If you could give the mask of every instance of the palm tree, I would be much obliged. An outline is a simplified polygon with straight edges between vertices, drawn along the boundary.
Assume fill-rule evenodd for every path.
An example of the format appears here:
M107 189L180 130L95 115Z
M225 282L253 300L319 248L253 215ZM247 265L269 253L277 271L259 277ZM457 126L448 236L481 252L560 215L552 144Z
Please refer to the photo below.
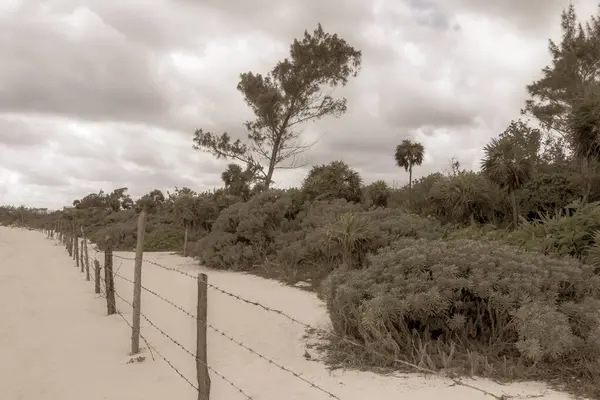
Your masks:
M409 208L412 203L412 170L414 165L420 166L423 162L424 156L424 146L420 143L405 139L396 147L395 156L396 164L409 172Z
M221 174L221 178L224 183L226 189L230 188L235 182L241 179L243 172L241 166L232 163L227 165L227 169Z
M194 209L195 204L195 200L196 200L194 196L186 193L182 193L176 198L174 202L174 207L175 213L180 221L183 223L185 231L184 232L184 239L183 256L186 258L187 254L188 232L190 227L194 228L196 224L197 216Z
M235 196L240 196L246 201L250 196L250 185L252 182L255 174L253 169L249 169L243 170L241 166L237 164L232 163L227 165L227 169L221 174L221 178L223 181L227 192Z
M495 138L484 147L485 156L481 163L482 172L490 181L509 193L511 200L513 215L513 224L516 229L518 223L518 211L515 193L522 185L530 179L533 173L533 161L526 154L523 148L508 138L499 139Z

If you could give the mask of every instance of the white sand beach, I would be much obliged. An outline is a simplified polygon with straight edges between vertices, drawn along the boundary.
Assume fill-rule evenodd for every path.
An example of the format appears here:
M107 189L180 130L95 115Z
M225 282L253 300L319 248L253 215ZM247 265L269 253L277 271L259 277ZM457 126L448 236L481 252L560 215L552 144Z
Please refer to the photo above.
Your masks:
M118 315L106 316L106 300L94 293L94 282L87 282L59 242L48 238L40 232L0 227L0 400L134 400L197 399L196 391L156 353L154 362L143 341L143 363L129 363L131 328ZM246 346L289 369L343 400L385 400L400 399L423 400L492 400L492 397L463 386L451 386L445 379L413 375L383 376L368 372L346 371L329 371L323 363L305 358L305 328L275 313L269 312L209 289L209 323ZM210 329L208 335L208 365L255 400L286 400L327 399L331 397ZM204 272L208 274L209 283L246 298L283 311L308 324L326 328L329 320L322 302L313 294L253 276L237 273L213 271L199 267L193 259L162 253L145 253L145 259L193 274ZM142 312L160 328L187 349L195 353L196 337L196 321L148 292L142 291ZM196 281L181 274L144 263L142 285L194 314L196 309ZM192 383L196 384L195 362L192 357L142 319L142 335ZM506 386L482 379L470 383L498 395L563 400L571 397L550 390L540 383L520 383ZM248 398L211 371L211 400L232 400ZM114 259L114 268L123 277L133 280L133 261ZM132 284L116 277L116 291L128 301L132 299ZM117 307L127 319L131 319L131 307L121 300ZM90 250L90 257L103 261L103 256ZM115 253L120 256L133 257L133 253Z

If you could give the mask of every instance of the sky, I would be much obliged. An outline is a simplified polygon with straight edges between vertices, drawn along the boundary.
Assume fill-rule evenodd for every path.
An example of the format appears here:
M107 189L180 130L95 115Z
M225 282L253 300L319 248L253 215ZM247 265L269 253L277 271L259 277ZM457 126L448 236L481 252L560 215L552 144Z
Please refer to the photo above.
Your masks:
M414 170L415 178L448 169L454 156L464 168L478 169L484 143L501 132L519 113L527 97L525 86L538 78L549 59L547 40L560 38L560 12L570 4L568 0L491 1L471 0L257 0L249 1L219 0L0 0L0 203L59 208L91 192L127 187L134 198L152 190L186 186L199 191L222 186L220 176L228 162L192 149L193 132L199 128L217 133L227 132L235 138L246 138L243 123L253 115L236 88L240 73L250 71L264 74L289 54L289 43L321 24L326 31L336 33L364 54L360 75L335 93L348 99L348 112L340 118L331 117L302 125L304 138L321 138L305 156L307 168L275 171L275 187L285 188L298 185L312 165L342 160L360 173L366 184L381 179L395 186L407 184L408 173L394 165L394 147L404 139L420 141L426 149L424 164ZM572 0L581 19L596 11L597 0Z

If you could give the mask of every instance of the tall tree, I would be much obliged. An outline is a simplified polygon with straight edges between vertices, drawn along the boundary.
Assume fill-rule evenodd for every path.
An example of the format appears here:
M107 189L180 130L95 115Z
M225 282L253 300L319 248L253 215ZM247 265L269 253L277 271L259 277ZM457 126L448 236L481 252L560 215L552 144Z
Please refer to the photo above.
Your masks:
M584 26L578 21L574 6L570 5L562 14L561 20L562 36L560 43L550 40L549 49L552 59L550 64L542 69L543 77L526 87L531 98L527 100L523 113L529 113L541 122L543 127L565 136L570 132L568 119L574 104L584 93L587 87L600 79L600 15L592 16Z
M488 144L484 148L485 155L481 163L482 172L490 181L509 193L511 200L513 215L513 228L518 227L518 210L515 192L525 183L530 179L533 173L533 161L527 155L525 149L509 137L502 138L495 138Z
M395 156L396 164L409 172L409 207L412 206L412 170L415 165L419 166L423 163L424 157L424 146L420 143L405 139L396 147Z
M295 39L290 48L290 57L278 62L266 76L250 72L242 73L237 87L257 118L244 124L248 132L248 141L232 140L227 132L219 136L201 129L196 130L193 141L195 149L209 152L219 158L234 159L246 164L263 182L266 190L270 187L275 169L299 167L298 156L309 149L314 144L303 141L299 127L303 122L320 119L326 116L339 117L347 111L346 98L335 98L331 95L336 87L346 85L349 78L357 75L361 65L362 54L337 35L325 32L320 24L312 34L306 31L302 40Z
M579 100L574 103L572 111L568 121L569 125L573 151L574 155L581 161L583 175L586 184L582 200L582 203L586 203L589 197L592 186L592 181L594 174L597 170L600 160L600 84L590 84Z
M584 24L578 21L574 6L570 5L562 14L561 22L562 36L560 43L549 40L549 48L552 58L551 64L542 69L543 74L542 78L527 86L531 98L527 101L523 113L529 113L538 119L545 128L552 132L556 132L560 135L552 147L556 148L556 144L566 144L574 151L576 159L580 164L581 173L587 183L582 202L586 202L590 192L595 161L583 156L577 149L582 144L578 142L579 134L574 129L574 120L582 121L581 114L582 99L589 97L590 86L595 86L600 79L600 13L590 17L589 21Z

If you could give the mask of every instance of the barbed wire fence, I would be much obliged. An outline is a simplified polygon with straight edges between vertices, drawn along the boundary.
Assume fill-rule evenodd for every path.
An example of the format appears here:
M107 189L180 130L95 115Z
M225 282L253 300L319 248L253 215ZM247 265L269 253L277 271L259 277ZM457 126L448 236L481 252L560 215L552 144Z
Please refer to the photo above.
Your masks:
M336 339L386 359L390 359L390 354L384 354L348 337L309 324L283 311L246 298L208 282L205 274L194 275L188 272L152 261L143 259L143 239L145 215L142 211L138 220L138 243L135 257L127 257L114 254L111 239L107 237L104 251L86 239L84 227L77 228L73 225L66 225L63 221L47 228L46 233L49 238L57 238L65 247L69 255L73 257L76 265L86 277L86 281L93 281L95 285L95 293L106 300L108 314L118 314L132 330L132 342L140 338L144 341L153 359L155 353L178 375L198 392L198 400L210 400L210 374L214 375L232 387L243 398L251 400L254 398L232 381L207 363L206 350L197 348L195 354L153 321L145 314L141 312L141 304L135 304L140 291L148 293L196 322L197 328L197 347L206 347L207 330L211 331L311 387L333 399L342 400L340 397L313 382L299 373L252 348L240 340L209 323L206 317L206 288L210 290L266 312L278 315L294 324L300 325L309 332ZM198 282L198 305L196 315L155 291L142 285L140 274L142 262L170 272L178 274ZM154 330L181 349L196 362L197 380L196 385L140 333L139 318L143 318ZM503 400L523 398L534 398L544 396L513 396L505 394L499 395L454 377L393 357L393 362L426 374L430 374L448 380L450 386L463 386L497 400ZM133 303L114 290L114 277L134 285ZM134 280L130 279L119 273L121 267L125 261L135 263ZM132 323L116 306L116 298L133 309ZM88 245L94 252L94 275L89 274L90 257L88 253ZM117 270L113 270L113 262L115 258L122 261ZM104 253L104 264L100 265L97 255ZM100 270L104 270L105 276L101 276Z

